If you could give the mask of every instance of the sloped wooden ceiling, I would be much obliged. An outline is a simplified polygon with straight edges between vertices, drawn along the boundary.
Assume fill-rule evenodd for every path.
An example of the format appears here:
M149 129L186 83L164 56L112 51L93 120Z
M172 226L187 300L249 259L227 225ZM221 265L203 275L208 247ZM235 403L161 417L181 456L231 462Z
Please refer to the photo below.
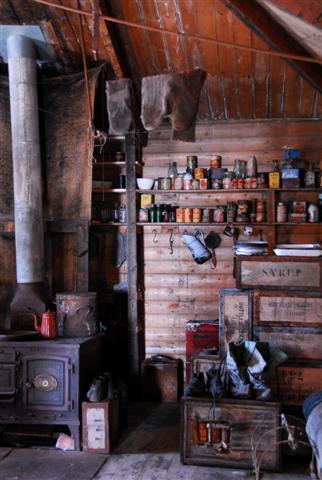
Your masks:
M93 52L92 25L91 17L83 16L86 53L89 66L105 61L109 62L116 77L131 76L139 93L142 76L171 72L183 72L198 67L208 71L208 78L202 93L199 112L199 120L294 118L321 118L322 108L321 96L301 74L281 58L254 52L216 45L187 37L183 35L174 36L100 21L98 51L96 59ZM206 36L211 38L266 50L270 47L227 6L245 1L213 0L95 0L49 0L53 3L92 12L94 2L98 5L101 13L152 27ZM22 23L39 24L49 42L53 44L57 60L54 66L58 72L67 73L82 70L78 14L37 3L33 0L1 0L0 5L0 22L16 24ZM276 6L281 7L296 18L321 28L321 0L268 0ZM272 25L284 32L283 27L272 20ZM256 0L247 0L256 10ZM317 72L322 65L312 64Z

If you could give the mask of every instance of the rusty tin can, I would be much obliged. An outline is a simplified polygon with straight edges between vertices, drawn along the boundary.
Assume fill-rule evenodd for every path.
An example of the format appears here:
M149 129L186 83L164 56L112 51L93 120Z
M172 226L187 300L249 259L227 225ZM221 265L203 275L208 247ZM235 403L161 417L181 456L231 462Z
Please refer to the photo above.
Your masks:
M176 222L179 223L183 223L184 221L184 209L182 208L176 208Z
M192 223L193 217L193 209L191 208L184 208L183 211L183 221L186 223Z
M193 211L193 220L192 218L193 223L200 223L202 218L202 209L200 208L194 208Z

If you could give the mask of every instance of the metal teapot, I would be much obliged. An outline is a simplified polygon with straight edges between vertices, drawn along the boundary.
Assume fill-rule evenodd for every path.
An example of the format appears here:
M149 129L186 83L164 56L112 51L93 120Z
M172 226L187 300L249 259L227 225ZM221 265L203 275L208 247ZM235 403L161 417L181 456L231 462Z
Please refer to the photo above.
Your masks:
M34 327L36 331L40 332L41 335L49 339L57 338L58 332L56 318L56 313L48 310L42 314L41 324L38 323L38 319L36 314L32 314L34 319Z

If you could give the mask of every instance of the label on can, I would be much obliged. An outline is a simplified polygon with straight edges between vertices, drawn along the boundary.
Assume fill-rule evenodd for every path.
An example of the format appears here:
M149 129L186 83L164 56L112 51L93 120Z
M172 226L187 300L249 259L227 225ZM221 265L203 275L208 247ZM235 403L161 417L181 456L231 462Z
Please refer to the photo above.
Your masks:
M202 210L199 208L194 208L193 211L193 223L197 223L201 222L201 214Z
M182 208L177 208L176 211L176 222L181 223L183 223L184 219L184 209Z
M191 208L184 208L183 215L183 221L186 223L192 223L193 213L193 209Z

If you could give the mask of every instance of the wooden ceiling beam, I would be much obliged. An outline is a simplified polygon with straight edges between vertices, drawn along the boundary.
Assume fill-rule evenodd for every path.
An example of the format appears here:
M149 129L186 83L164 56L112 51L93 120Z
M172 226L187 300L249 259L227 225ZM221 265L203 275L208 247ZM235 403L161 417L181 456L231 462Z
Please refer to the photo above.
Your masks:
M263 7L254 1L244 0L221 0L227 8L231 10L236 15L253 31L269 45L273 49L277 51L285 51L291 54L306 56L312 56L300 42L295 39L276 22ZM322 69L321 65L288 58L286 61L306 80L320 93L322 93Z

